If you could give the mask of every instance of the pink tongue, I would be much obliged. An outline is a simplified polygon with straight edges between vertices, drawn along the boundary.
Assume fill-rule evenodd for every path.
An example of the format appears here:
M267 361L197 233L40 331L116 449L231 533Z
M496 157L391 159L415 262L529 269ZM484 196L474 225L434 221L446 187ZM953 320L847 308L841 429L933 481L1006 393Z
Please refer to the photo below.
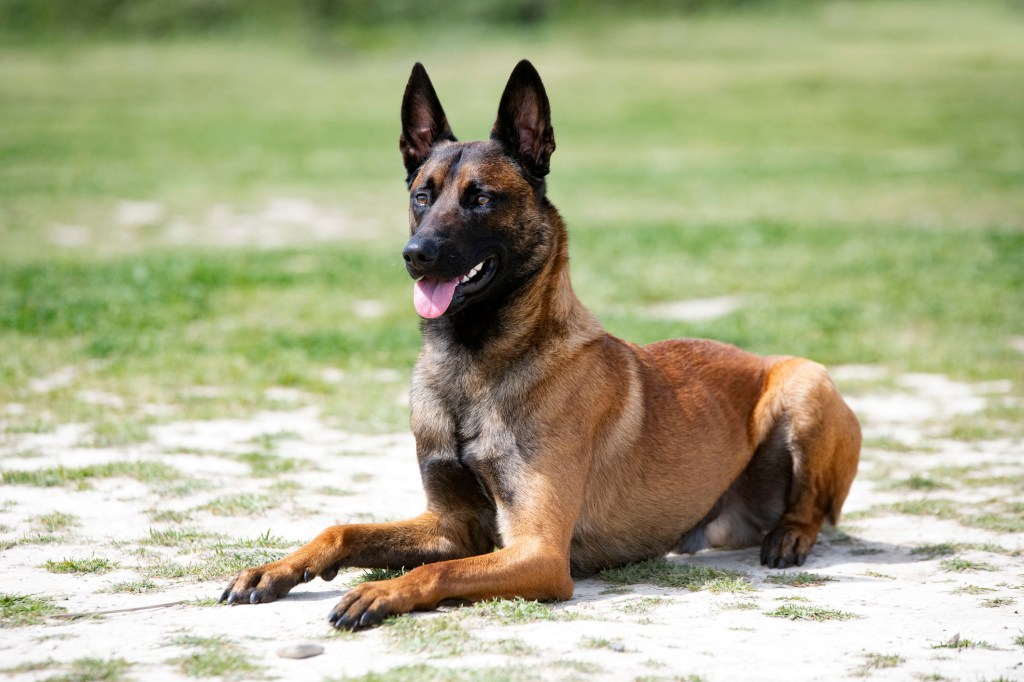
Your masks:
M413 301L417 312L421 317L430 319L440 317L449 306L459 280L457 278L447 281L423 278L415 282Z

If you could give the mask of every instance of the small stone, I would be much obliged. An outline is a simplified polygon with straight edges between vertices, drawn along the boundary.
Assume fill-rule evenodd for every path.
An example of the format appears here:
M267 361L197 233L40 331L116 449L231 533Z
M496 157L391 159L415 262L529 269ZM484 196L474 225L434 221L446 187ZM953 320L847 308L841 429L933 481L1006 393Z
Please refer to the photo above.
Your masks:
M626 648L625 644L620 641L615 641L611 643L611 649L616 652L625 652Z
M305 643L292 644L279 648L276 653L280 657L294 659L304 659L319 655L324 652L324 647L318 644L307 642Z

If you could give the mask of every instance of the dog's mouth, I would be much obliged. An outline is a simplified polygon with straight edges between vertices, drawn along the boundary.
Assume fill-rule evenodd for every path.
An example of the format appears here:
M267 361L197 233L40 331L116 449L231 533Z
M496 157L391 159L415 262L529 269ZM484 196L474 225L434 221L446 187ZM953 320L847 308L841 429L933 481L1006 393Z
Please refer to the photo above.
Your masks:
M462 276L449 280L445 280L423 277L417 279L414 285L414 306L421 317L429 319L440 317L449 309L454 299L458 298L460 307L466 297L473 296L484 290L492 281L497 270L498 259L493 255L484 259Z

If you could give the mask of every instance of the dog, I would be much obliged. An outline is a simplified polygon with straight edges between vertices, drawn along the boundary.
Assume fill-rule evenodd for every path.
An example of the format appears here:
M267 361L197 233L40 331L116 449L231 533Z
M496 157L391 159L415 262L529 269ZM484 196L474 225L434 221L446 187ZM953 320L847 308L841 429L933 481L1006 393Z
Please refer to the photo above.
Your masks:
M674 551L691 553L703 548L761 545L760 563L777 569L803 564L826 517L835 524L857 469L861 442L860 425L821 365L797 357L761 357L717 341L687 339L663 341L641 347L610 335L576 297L569 278L566 228L544 189L555 144L548 98L537 70L525 59L516 66L506 85L488 141L457 142L427 73L419 62L413 68L402 101L400 147L407 175L411 236L402 253L422 327L423 344L411 381L411 423L427 505L424 513L407 521L331 526L304 547L278 561L240 572L219 597L229 604L270 602L316 577L331 581L342 567L416 568L392 580L362 583L345 593L327 617L334 627L353 630L374 626L390 615L435 608L440 602L520 597L533 600L567 600L574 594L573 578Z

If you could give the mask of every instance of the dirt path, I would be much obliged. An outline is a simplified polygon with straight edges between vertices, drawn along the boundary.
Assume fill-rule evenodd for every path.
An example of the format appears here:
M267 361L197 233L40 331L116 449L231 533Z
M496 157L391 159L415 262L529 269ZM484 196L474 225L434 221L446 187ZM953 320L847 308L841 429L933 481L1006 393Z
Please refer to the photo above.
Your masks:
M282 602L254 607L216 606L224 572L280 554L331 523L409 516L423 506L410 435L356 436L333 429L312 409L258 415L251 420L175 423L153 428L149 443L113 449L82 446L85 426L68 425L52 433L5 433L0 441L0 464L7 482L0 493L0 537L4 627L0 632L0 667L9 679L176 679L214 674L229 678L336 679L387 671L379 680L475 679L583 679L828 680L844 678L966 680L1024 679L1024 458L1020 438L950 437L951 426L1009 398L1004 384L967 385L924 374L890 377L873 367L836 369L840 384L874 386L850 398L865 426L866 450L840 529L825 535L801 571L769 572L759 566L755 549L670 558L657 583L591 579L578 582L574 600L563 605L493 604L420 615L356 636L331 632L326 613L358 571L302 586ZM323 645L324 654L303 660L278 657L277 648L298 641Z

